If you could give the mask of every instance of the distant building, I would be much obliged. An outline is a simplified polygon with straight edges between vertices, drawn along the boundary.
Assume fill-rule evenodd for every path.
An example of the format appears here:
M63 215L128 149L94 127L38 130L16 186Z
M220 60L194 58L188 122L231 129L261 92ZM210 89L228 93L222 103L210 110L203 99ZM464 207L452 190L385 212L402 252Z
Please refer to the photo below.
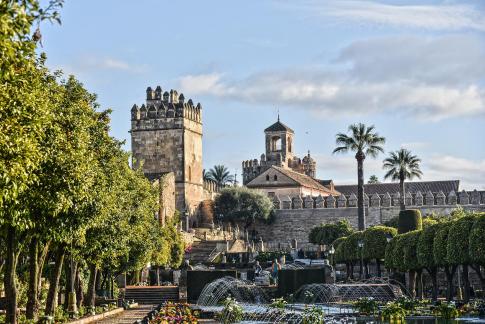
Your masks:
M243 184L249 188L258 189L266 193L271 196L319 196L338 195L339 193L334 189L332 180L316 180L316 161L310 156L310 152L302 159L295 156L293 143L294 131L280 121L279 116L277 122L273 124L264 130L266 151L265 154L262 154L259 161L256 159L242 162L243 176Z

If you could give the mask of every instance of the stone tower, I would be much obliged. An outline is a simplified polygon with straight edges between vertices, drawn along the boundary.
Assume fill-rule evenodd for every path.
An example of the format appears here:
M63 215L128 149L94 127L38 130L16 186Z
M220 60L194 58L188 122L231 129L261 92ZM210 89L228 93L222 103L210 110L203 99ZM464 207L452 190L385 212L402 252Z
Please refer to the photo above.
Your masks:
M292 129L281 123L278 116L278 121L264 130L265 135L266 157L267 160L276 161L281 161L281 165L285 165L289 161L293 160L293 147L292 147L294 132Z
M276 122L264 130L265 136L265 153L261 155L260 159L247 160L242 162L243 178L243 184L245 185L272 166L287 168L314 178L316 177L316 161L310 156L310 152L302 159L295 156L293 143L294 133L292 129L281 122L279 116Z
M202 154L202 108L200 104L194 105L191 99L186 102L183 94L178 94L176 90L162 92L161 86L157 86L155 91L149 86L146 91L146 103L140 106L134 105L131 110L131 137L133 160L133 165L138 167L141 163L144 175L152 181L158 179L163 175L172 172L175 178L175 208L181 212L193 213L203 199Z

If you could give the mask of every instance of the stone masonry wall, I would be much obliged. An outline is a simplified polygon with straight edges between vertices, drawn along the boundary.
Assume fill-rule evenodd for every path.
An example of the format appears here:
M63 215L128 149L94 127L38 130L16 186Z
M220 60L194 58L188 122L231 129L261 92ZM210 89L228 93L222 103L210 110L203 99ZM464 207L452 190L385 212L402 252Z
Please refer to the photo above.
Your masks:
M353 197L346 197L342 196L337 198L331 196L327 197L306 197L283 198L283 202L277 196L275 199L276 214L273 224L256 223L256 235L265 241L280 242L288 242L295 238L301 244L308 244L308 234L313 227L323 223L333 223L344 219L348 220L352 227L357 228L358 223L356 201L353 201ZM407 201L407 208L420 209L423 215L433 214L448 215L455 209L461 207L467 210L474 210L485 211L485 192L475 191L470 192L450 193L445 197L442 193L435 196L429 193L424 196L417 192L417 200ZM398 197L387 194L382 197L374 196L366 201L366 225L371 226L381 224L398 215L400 210Z

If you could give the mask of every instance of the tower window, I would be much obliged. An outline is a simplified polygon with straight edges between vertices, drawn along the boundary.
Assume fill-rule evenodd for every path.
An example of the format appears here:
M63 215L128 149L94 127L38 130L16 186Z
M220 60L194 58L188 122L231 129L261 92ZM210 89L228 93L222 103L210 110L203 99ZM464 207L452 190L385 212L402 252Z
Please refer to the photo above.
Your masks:
M277 175L274 175L274 181L277 181Z
M266 181L269 181L270 180L270 176L268 175L266 175Z
M279 137L273 137L271 140L271 150L274 151L279 151L281 150L282 142L281 138Z

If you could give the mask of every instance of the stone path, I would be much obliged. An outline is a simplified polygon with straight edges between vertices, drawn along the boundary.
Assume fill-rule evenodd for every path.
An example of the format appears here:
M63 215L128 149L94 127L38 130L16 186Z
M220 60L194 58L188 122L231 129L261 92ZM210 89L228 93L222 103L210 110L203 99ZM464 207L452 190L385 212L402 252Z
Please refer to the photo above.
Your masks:
M111 317L106 318L102 320L95 322L97 324L133 324L136 320L140 320L144 318L152 309L153 305L141 305L134 309L130 309L126 310L121 313Z

